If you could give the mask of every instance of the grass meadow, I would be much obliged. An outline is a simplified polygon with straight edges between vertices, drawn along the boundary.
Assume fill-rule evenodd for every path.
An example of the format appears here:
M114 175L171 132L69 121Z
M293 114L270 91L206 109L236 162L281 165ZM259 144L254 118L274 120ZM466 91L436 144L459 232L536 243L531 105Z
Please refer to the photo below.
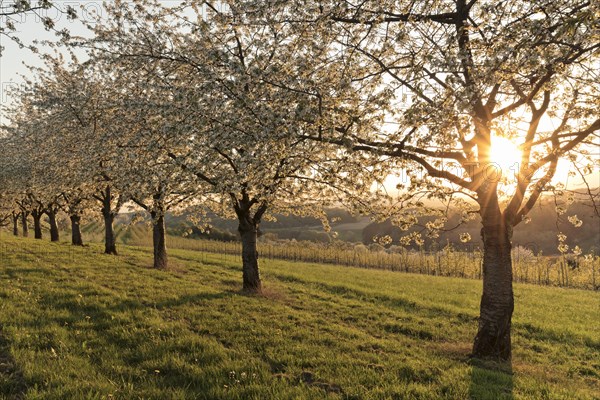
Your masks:
M374 249L360 244L356 245L339 241L331 243L317 243L305 241L292 241L278 242L259 240L259 251L262 258L330 264L441 276L481 279L482 269L482 253L475 241L469 244L470 251L465 251L449 245L445 246L436 251L408 251L398 245L388 249L373 243ZM596 290L600 289L600 257L590 255L577 257L577 267L570 266L566 257L536 255L526 249L518 248L513 251L513 272L515 282L530 283L542 285ZM167 240L169 248L233 255L241 254L241 243L194 239L168 235ZM119 243L144 247L152 247L152 232L145 223L135 225L118 225L116 230ZM85 239L100 243L104 238L103 226L96 221L87 225L84 229Z
M470 359L469 352L476 329L481 282L473 280L279 260L263 260L261 265L265 292L260 297L242 294L239 256L175 249L170 252L171 270L153 271L149 248L122 246L119 257L103 255L100 244L74 248L65 243L51 243L2 235L0 242L0 399L17 399L597 399L600 392L600 293L592 291L515 284L516 307L513 322L513 359L510 365Z

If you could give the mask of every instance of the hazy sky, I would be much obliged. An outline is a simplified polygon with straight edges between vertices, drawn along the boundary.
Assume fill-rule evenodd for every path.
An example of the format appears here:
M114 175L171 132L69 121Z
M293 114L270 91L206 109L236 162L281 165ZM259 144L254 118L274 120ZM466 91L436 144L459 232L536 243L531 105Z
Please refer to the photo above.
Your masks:
M83 1L64 0L55 2L58 8L65 9L67 5L75 8L78 13L78 20L68 20L65 14L61 14L57 9L41 10L39 14L29 13L16 17L13 21L17 27L16 35L26 44L32 44L36 41L45 40L53 40L57 38L54 32L45 30L40 16L52 17L56 25L56 30L68 29L75 35L90 35L84 25L84 21L92 21L91 15L94 11L102 13L102 1ZM18 44L3 36L0 36L0 44L5 48L0 59L0 79L1 85L0 104L8 104L11 100L6 92L10 86L21 84L23 80L19 74L29 74L24 64L38 66L42 65L38 55L25 48L19 48ZM13 1L0 0L0 5L6 6ZM48 47L39 45L39 49L48 51ZM4 122L5 116L0 114L0 123ZM0 20L0 25L5 25L6 20Z
M45 30L40 16L47 16L52 18L55 22L57 31L67 28L75 36L89 36L90 32L84 25L95 21L94 15L103 16L103 0L53 0L57 8L39 11L40 15L33 13L22 15L13 20L18 29L17 36L26 44L32 44L37 40L56 40L55 32ZM36 66L42 65L38 56L27 49L21 49L16 43L5 37L0 35L0 44L5 48L3 54L0 58L0 104L5 104L10 101L6 93L8 87L23 82L19 74L28 72L23 63ZM77 12L78 16L77 20L70 20L57 9L65 10L67 6L73 7ZM179 5L182 1L176 0L162 0L161 3L167 5ZM0 0L0 6L6 7L14 2L14 0ZM48 47L39 45L39 49L48 51ZM6 21L0 18L0 25L4 26ZM5 118L0 113L0 123Z

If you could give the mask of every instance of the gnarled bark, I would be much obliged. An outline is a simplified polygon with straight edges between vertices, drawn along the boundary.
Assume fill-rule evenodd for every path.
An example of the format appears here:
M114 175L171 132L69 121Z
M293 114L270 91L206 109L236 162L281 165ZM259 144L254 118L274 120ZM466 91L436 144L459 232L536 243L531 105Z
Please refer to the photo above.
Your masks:
M257 293L261 292L262 288L259 271L257 246L258 230L258 225L250 215L247 213L241 216L238 213L239 224L238 228L241 238L242 245L243 289L249 292Z
M114 215L111 211L107 213L103 213L104 222L105 226L105 254L117 255L116 242L113 225L114 221Z
M24 211L22 212L21 213L22 229L22 233L23 237L28 237L29 231L28 223L27 219L28 217L28 213Z
M157 216L155 212L151 213L153 221L153 238L154 258L154 262L153 266L157 269L166 269L168 266L168 259L166 243L166 235L165 222L164 215Z
M18 222L20 215L21 214L15 213L12 214L13 226L13 235L15 236L19 236Z
M112 200L111 189L108 185L102 197L103 203L102 212L104 220L105 230L105 254L117 255L116 243L116 239L113 226L115 215L112 209Z
M34 238L37 239L41 239L43 238L41 225L41 219L44 213L38 210L34 210L31 214L33 218L34 222Z
M82 233L81 235L80 222L81 218L79 215L75 214L70 216L71 226L71 231L72 245L79 246L83 246Z
M488 196L481 196L482 202L482 228L481 232L483 243L483 292L481 300L478 332L474 340L473 355L482 358L493 358L503 360L511 360L511 320L514 307L514 300L512 282L511 242L512 236L512 226L507 223L499 208L495 188L493 193Z
M46 212L49 220L51 241L54 242L58 242L60 238L59 235L59 231L56 218L56 210L50 207Z

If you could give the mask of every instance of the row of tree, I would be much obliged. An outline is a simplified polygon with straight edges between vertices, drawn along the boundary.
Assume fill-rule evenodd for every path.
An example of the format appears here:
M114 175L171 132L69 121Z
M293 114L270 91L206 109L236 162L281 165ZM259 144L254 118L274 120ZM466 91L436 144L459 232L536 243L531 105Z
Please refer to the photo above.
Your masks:
M155 268L167 267L164 213L193 207L199 217L210 211L237 218L242 244L244 290L261 291L256 242L261 220L273 211L324 217L323 207L344 204L353 212L388 218L403 229L418 222L420 214L437 214L422 230L433 237L447 222L443 203L462 207L463 222L479 213L482 223L484 285L478 331L474 345L474 355L511 358L510 329L513 306L511 248L512 229L524 220L543 192L557 189L551 184L561 157L570 160L583 177L594 168L593 148L600 129L598 68L600 48L598 10L587 1L375 1L364 1L357 5L334 1L221 2L217 5L191 0L169 8L151 0L106 4L105 15L92 25L93 39L70 38L70 57L45 56L45 67L32 69L34 77L12 94L16 100L7 111L11 121L2 138L0 189L2 208L14 221L32 215L37 234L41 214L47 214L52 228L57 211L62 209L72 218L73 244L82 244L78 228L83 213L97 209L106 226L106 252L116 254L112 221L126 202L134 203L153 217ZM521 160L513 180L490 173L494 137L504 136L520 144ZM392 191L384 183L387 177L402 170L410 179ZM421 240L419 233L412 232L402 243Z

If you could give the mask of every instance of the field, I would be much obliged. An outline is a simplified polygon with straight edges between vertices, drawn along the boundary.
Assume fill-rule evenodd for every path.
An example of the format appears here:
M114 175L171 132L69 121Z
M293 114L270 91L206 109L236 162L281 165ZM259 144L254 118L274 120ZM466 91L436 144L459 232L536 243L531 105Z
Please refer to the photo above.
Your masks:
M398 245L385 250L381 245L371 244L375 249L340 241L329 243L317 243L306 241L294 241L276 242L259 240L259 250L262 258L296 261L323 263L417 273L429 275L481 279L482 254L476 243L470 244L470 251L462 251L451 246L443 247L436 252L408 251ZM514 281L543 285L600 290L600 256L579 256L576 269L569 265L565 257L549 257L541 255L537 256L526 249L516 248L513 252ZM198 240L176 236L168 236L167 240L169 248L236 255L241 253L241 244L237 242L225 242L210 240ZM146 224L128 225L119 224L116 230L119 243L123 244L146 247L152 247L152 232ZM101 242L104 237L103 226L96 221L83 228L86 240Z
M600 392L600 296L599 292L515 284L516 307L513 322L513 358L511 366L469 359L469 351L476 329L481 282L474 280L278 260L262 260L264 295L251 297L240 292L241 276L238 256L171 249L171 271L151 270L151 252L148 248L121 246L119 257L103 255L97 243L84 248L11 237L3 233L0 239L0 397L10 399L482 399L597 399Z

